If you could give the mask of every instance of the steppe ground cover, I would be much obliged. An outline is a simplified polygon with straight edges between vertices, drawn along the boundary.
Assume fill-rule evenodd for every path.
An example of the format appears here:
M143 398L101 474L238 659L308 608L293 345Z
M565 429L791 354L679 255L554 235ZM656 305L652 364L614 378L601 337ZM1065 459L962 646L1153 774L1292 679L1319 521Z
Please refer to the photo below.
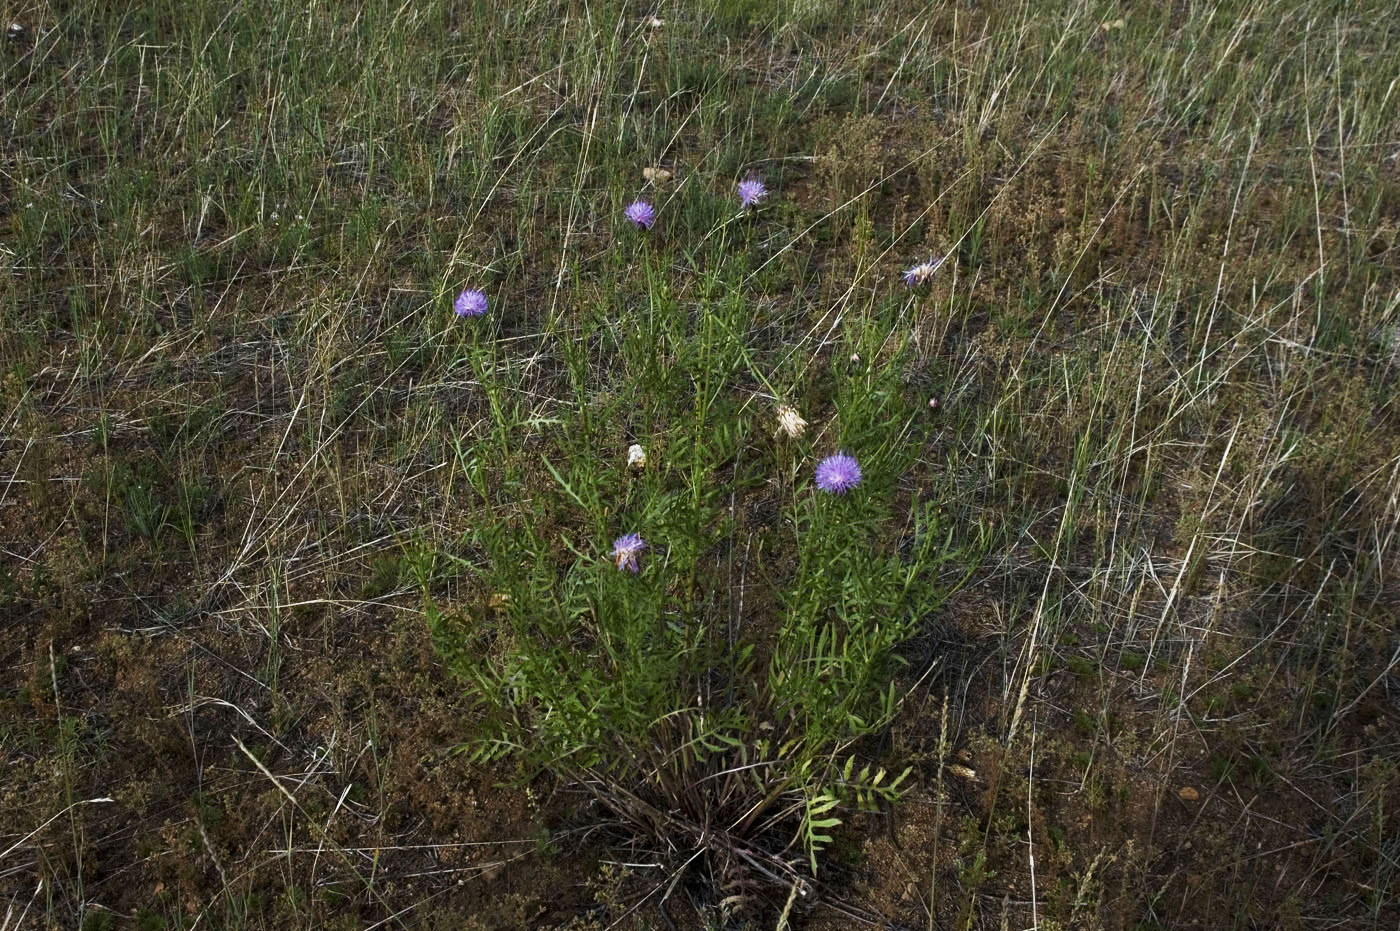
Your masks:
M0 3L0 619L0 929L801 927L1394 929L1400 922L1400 654L1396 535L1400 522L1400 20L1389 0L967 3L700 0L660 6L523 2ZM897 560L916 521L935 522L956 559L927 564L946 600L907 621L893 722L854 747L862 762L908 772L899 801L842 818L809 895L674 876L569 778L463 752L482 718L440 635L489 651L505 599L487 584L488 526L544 541L530 556L600 565L625 532L646 537L635 582L680 587L711 616L760 634L786 611L800 504L882 508L893 530L859 552ZM726 494L701 503L717 542L691 552L618 520L637 488L703 489L714 475ZM839 499L815 499L814 465L841 448L860 460L863 481ZM775 436L781 403L809 422L803 437ZM650 230L628 224L623 210L639 198L655 206ZM741 213L735 185L753 177L768 193ZM464 288L485 293L485 315L453 313ZM943 264L908 287L902 274L930 258ZM626 463L634 442L648 458L640 477Z

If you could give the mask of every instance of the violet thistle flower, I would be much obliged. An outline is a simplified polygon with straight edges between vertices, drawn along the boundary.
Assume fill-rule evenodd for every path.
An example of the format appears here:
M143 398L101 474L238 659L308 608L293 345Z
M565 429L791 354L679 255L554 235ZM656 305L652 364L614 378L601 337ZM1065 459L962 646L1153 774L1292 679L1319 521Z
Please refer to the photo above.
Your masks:
M928 261L918 264L904 272L902 277L905 284L910 287L926 283L931 279L944 261L941 257L936 259L931 257Z
M639 533L629 533L615 540L611 555L620 571L626 569L636 574L639 570L638 558L647 545Z
M487 297L483 291L469 289L461 291L454 303L454 309L457 317L475 317L484 315L487 311Z
M815 474L817 486L823 491L834 494L843 494L858 485L861 480L861 470L855 458L843 452L838 452L821 461L816 468Z
M754 206L767 197L768 191L762 180L753 175L738 183L737 190L742 209Z
M625 207L624 214L626 219L642 230L648 230L654 225L656 217L655 209L648 201L638 200Z

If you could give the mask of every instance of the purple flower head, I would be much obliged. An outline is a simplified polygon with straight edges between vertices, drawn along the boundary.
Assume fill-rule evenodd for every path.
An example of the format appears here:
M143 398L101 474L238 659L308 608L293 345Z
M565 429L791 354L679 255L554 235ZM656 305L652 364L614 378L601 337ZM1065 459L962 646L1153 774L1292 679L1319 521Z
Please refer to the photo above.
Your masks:
M617 538L614 542L611 554L619 570L629 570L635 574L639 571L638 558L647 545L639 533L630 533Z
M943 262L943 258L931 258L927 261L918 264L904 272L902 277L905 284L911 287L925 283L931 279Z
M738 195L741 202L741 207L746 208L757 205L761 201L766 198L769 192L763 182L757 176L751 176L738 184Z
M855 458L843 452L839 452L824 459L817 465L815 474L817 486L823 491L835 494L843 494L858 485L861 480L861 470Z
M655 210L651 204L642 200L637 200L626 207L624 212L625 218L640 229L649 230L655 222L656 216Z
M475 317L484 315L487 311L487 297L483 291L469 289L461 291L454 303L454 309L457 316L462 317Z

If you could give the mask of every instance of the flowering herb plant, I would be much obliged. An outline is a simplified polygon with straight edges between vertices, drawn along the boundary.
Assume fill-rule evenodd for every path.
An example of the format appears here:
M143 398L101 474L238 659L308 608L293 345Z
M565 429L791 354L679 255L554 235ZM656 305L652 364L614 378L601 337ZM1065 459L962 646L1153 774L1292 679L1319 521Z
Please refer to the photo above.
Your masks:
M530 486L529 506L481 524L467 545L480 596L477 607L441 607L424 588L437 649L468 683L480 717L465 747L477 760L514 759L525 777L544 771L583 794L649 854L679 870L701 863L723 893L773 882L801 891L815 880L820 853L851 812L893 802L905 788L908 771L889 773L872 758L870 740L891 725L906 690L933 667L908 668L900 650L956 585L950 570L965 561L911 475L924 464L914 422L928 416L926 401L902 385L909 347L894 310L855 341L875 362L799 377L758 405L734 388L736 380L773 388L740 337L747 313L733 286L690 318L675 305L658 260L637 275L649 312L634 321L637 341L620 343L619 365L636 381L631 406L590 414L584 426L615 416L643 416L668 425L643 446L618 435L610 462L599 463L600 437L583 440L569 458L542 461L536 477L492 475L490 450L459 454L476 494L489 505L495 480ZM507 404L492 373L502 369L472 358L498 417ZM626 209L626 219L644 229L655 221L654 209L639 200ZM828 400L822 408L798 409L815 384ZM682 384L693 386L693 406L668 406ZM756 180L739 194L751 206L767 192ZM647 364L658 346L672 351L666 367ZM509 429L498 423L499 446L514 442ZM497 351L473 341L471 353Z

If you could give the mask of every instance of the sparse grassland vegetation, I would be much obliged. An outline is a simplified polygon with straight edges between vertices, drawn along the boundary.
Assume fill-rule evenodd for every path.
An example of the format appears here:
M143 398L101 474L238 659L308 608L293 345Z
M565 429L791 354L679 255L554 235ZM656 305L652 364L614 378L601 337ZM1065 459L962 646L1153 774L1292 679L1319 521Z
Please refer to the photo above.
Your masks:
M1400 925L1400 410L1400 21L1390 0L976 3L697 0L667 5L519 2L98 3L14 0L0 9L0 347L0 929L687 928L1392 929ZM742 851L687 832L709 812L735 823L733 786L776 793ZM863 480L848 496L820 497L811 469L839 448L860 458ZM649 541L636 576L608 564L613 539L635 530ZM863 767L904 776L899 797L855 798ZM869 664L841 667L830 640L859 621ZM646 672L640 693L596 675L599 661ZM753 172L771 193L741 216L734 186ZM622 210L640 196L656 206L650 231L627 225ZM776 436L780 403L810 422L803 437ZM462 288L486 292L485 316L453 315ZM945 261L926 283L906 288L900 273L931 257ZM811 732L805 758L773 753ZM735 758L777 776L733 776ZM605 711L615 730L578 731Z

